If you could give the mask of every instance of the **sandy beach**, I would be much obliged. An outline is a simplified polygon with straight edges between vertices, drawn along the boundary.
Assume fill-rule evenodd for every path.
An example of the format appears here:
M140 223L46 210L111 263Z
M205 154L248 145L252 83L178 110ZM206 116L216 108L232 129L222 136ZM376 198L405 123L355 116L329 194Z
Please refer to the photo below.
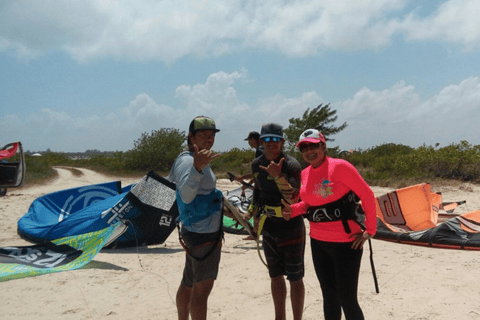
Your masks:
M53 320L88 319L176 319L175 296L182 274L185 253L178 241L178 235L175 230L164 244L137 248L103 250L83 269L8 281L0 283L0 319L44 319ZM373 240L374 259L380 290L376 295L369 260L370 249L365 247L361 270L359 289L359 300L367 319L438 320L453 320L480 319L480 252L425 248ZM268 273L258 256L255 241L243 241L244 236L225 233L219 275L209 300L209 319L243 320L248 319L273 319L274 315ZM83 169L83 176L73 176L69 170L58 168L59 177L45 185L8 190L6 197L0 198L0 246L16 246L31 245L17 236L17 220L27 212L32 201L43 194L72 187L108 181L120 180ZM305 259L306 269L305 283L306 293L304 319L323 319L321 290L314 273L308 239ZM480 187L469 183L432 190L442 192L444 201L467 200L466 204L456 209L457 214L480 209ZM223 191L235 189L238 185L222 178L216 186ZM381 195L392 190L387 188L372 187L376 195ZM133 179L122 180L123 186L138 181ZM288 319L292 318L289 301L287 305Z

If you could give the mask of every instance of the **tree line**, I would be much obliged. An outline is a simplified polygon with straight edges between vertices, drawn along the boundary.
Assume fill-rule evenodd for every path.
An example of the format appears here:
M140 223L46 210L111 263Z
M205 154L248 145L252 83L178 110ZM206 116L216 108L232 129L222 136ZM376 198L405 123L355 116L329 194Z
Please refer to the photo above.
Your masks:
M437 145L414 148L400 144L387 143L364 150L357 150L352 153L341 150L337 147L327 149L328 155L337 158L344 158L355 166L370 185L401 186L417 182L429 182L433 179L450 179L474 182L480 182L480 146L473 146L466 141L462 141L439 149ZM51 166L55 165L88 167L111 175L142 175L152 169L160 173L167 173L178 154L186 149L187 132L172 128L163 128L144 133L135 141L133 149L123 152L90 152L88 159L72 160L67 154L48 152L39 157L26 156L27 168L27 182L44 179L52 174ZM289 126L284 128L286 152L296 158L304 165L302 157L295 145L302 132L310 128L314 128L322 132L327 141L334 141L333 136L347 127L346 121L336 127L337 113L328 105L319 104L316 108L306 110L301 117L289 119ZM246 148L233 148L212 162L211 167L217 174L226 176L226 172L232 172L236 174L243 174L250 171L250 164L254 156L254 150ZM401 181L401 185L394 185Z

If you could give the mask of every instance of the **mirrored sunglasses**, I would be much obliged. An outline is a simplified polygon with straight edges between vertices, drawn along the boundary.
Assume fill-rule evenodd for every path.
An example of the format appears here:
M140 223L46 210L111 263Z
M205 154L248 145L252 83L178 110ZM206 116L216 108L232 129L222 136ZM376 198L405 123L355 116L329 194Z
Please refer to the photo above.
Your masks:
M281 138L277 137L266 137L261 139L263 140L261 141L267 142L267 143L271 141L276 142L278 142L282 140Z

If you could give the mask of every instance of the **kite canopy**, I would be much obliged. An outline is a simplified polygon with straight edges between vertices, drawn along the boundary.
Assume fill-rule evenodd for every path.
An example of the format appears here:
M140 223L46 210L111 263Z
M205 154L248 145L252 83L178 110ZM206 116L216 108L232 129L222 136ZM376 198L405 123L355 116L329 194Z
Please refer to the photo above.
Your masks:
M25 177L25 162L23 150L22 146L20 142L15 142L7 145L3 147L0 151L0 187L3 188L20 187L23 185ZM19 157L18 161L14 162L8 162L5 160L11 158L17 154L18 151Z
M376 239L391 241L407 244L443 248L473 250L480 250L480 209L460 215L453 214L453 210L459 205L466 201L450 202L442 202L441 193L432 193L430 185L425 183L393 191L377 198L377 228Z
M115 231L118 225L113 225L101 230L75 236L67 237L36 245L16 247L17 246L0 247L0 282L27 277L31 277L49 273L78 269L89 263L102 248Z
M79 235L96 231L115 225L120 222L115 233L106 243L105 247L125 247L146 244L156 244L163 243L175 227L175 219L178 215L178 211L175 201L174 185L151 171L137 183L126 187L122 189L120 181L91 185L69 189L47 194L34 200L28 211L18 222L18 234L27 241L40 244L60 238Z
M34 200L28 212L18 222L18 234L26 240L38 244L33 246L13 247L0 247L0 282L20 278L81 268L89 262L104 247L111 248L163 243L175 227L175 220L178 215L173 184L151 171L137 183L121 188L120 181L110 182L63 190L45 195Z
M377 198L377 216L383 221L390 224L395 225L407 231L417 231L435 227L438 221L438 206L437 211L433 210L432 201L438 202L437 194L432 194L430 184L421 184L397 190L386 194Z
M20 145L20 142L14 142L16 143L11 143L7 145L0 150L0 160L6 159L11 157L15 155Z
M17 223L18 227L17 231L20 236L28 241L39 244L65 237L78 235L100 230L110 225L106 219L102 218L102 212L111 209L123 196L120 181L91 185L59 191L42 196L33 201L28 211Z

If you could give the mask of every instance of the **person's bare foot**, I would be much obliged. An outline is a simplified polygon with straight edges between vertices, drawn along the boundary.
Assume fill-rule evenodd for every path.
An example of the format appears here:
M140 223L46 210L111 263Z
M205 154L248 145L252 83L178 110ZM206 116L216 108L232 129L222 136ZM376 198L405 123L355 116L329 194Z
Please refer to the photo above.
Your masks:
M251 235L247 236L247 237L242 240L244 240L248 241L249 240L256 240L256 237Z

